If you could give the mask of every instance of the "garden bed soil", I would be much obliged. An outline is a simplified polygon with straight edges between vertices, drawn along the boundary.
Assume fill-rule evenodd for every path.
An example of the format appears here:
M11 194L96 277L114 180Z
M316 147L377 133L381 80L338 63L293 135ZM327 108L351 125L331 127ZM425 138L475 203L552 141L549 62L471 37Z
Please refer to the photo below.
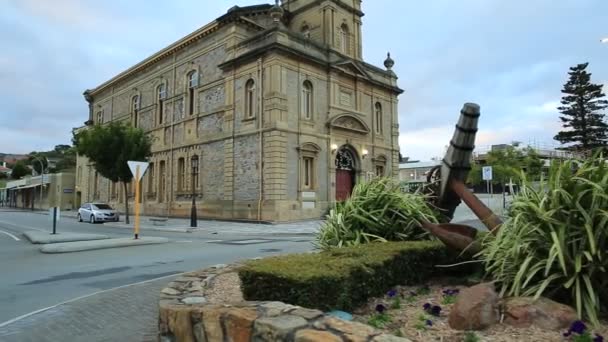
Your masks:
M392 318L391 322L382 327L375 327L386 333L405 337L415 342L441 341L446 342L464 342L467 332L451 329L448 323L448 316L451 308L454 304L445 304L443 291L447 289L454 290L461 290L467 286L455 285L453 281L443 279L430 282L428 286L399 286L395 288L401 302L399 310L391 307L395 299L387 297L370 299L368 303L353 313L353 320L361 323L368 324L370 319L376 312L377 305L382 304L387 308L386 313ZM569 341L563 337L564 331L554 331L541 329L533 326L528 328L517 328L504 324L499 323L484 330L474 332L480 341L503 342L532 342ZM205 296L210 303L226 303L243 301L243 294L240 287L241 283L237 271L219 274L211 280L212 284L205 292ZM423 307L425 303L441 306L441 312L438 318L426 313ZM600 328L593 331L608 337L608 321L604 320ZM425 325L427 319L432 321L432 326Z
M428 287L414 286L401 286L394 288L400 298L401 304L399 309L391 307L395 300L387 297L371 299L365 306L355 311L353 316L355 321L368 324L371 317L377 313L376 308L380 304L386 307L386 315L392 318L391 322L382 327L375 328L391 334L405 337L413 341L424 342L432 341L455 342L465 341L466 332L451 329L448 323L449 312L453 305L454 297L451 304L444 302L444 290L460 290L467 287L462 285L446 285L454 282L443 280L438 280L429 283ZM567 329L561 331L547 330L532 326L528 328L517 328L504 324L498 323L484 330L474 332L479 341L506 342L524 341L528 342L569 341L562 336ZM440 306L441 310L439 317L433 316L425 312L423 307L427 303ZM608 321L603 320L601 326L592 332L608 337ZM427 319L432 322L431 327L425 323Z

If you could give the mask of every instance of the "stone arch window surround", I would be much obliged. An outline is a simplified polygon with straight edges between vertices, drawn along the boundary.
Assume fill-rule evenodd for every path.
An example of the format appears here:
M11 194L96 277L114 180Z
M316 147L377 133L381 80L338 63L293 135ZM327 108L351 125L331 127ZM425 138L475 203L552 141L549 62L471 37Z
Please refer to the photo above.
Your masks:
M300 191L315 191L318 187L318 159L321 148L315 143L307 142L309 143L303 143L298 149L299 154L300 170L299 185Z
M254 78L250 78L245 82L244 95L244 119L246 120L255 118L257 114L257 86L256 82Z
M348 25L345 20L340 26L338 30L339 36L338 41L339 39L339 50L343 53L347 55L350 55L350 30Z
M197 112L196 97L196 91L200 84L201 75L199 70L196 68L187 72L185 86L186 84L187 102L187 111L188 115L193 115Z
M306 78L302 83L301 99L300 100L301 104L300 109L301 107L301 118L307 120L314 120L314 87L312 82L310 79Z
M141 93L139 90L135 89L135 91L131 94L130 101L130 110L133 128L134 127L136 128L139 127L139 115L141 108Z
M380 101L376 101L374 105L374 121L375 131L378 135L383 133L383 119L384 114L383 107Z
M168 96L168 82L164 80L160 80L162 81L156 86L155 97L156 95L157 115L157 121L158 125L162 125L165 121L164 115L166 103Z

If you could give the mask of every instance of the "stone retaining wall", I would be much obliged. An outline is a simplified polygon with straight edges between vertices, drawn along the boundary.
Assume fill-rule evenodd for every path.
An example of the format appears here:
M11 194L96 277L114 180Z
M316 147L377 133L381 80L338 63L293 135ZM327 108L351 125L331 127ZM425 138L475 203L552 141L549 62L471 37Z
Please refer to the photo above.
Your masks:
M288 341L305 342L321 341L332 342L350 341L355 342L371 341L376 342L406 342L410 340L382 333L369 326L359 323L346 321L331 317L318 310L309 309L278 302L230 302L212 303L207 300L206 294L213 286L213 280L218 275L229 272L235 272L238 265L227 266L219 265L203 270L187 274L179 277L162 290L159 305L159 341L164 342L174 341L185 342L221 342L225 341L238 342Z

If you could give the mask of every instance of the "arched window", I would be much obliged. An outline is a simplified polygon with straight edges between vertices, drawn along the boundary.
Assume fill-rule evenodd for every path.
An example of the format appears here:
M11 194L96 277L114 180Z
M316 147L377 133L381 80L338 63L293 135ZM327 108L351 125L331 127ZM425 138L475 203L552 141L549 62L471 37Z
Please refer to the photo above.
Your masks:
M140 95L136 95L132 97L131 106L133 121L133 126L137 128L138 126L138 112L140 108Z
M301 97L302 105L302 113L305 119L311 119L313 111L313 87L311 81L304 81L302 89L302 99Z
M165 186L166 182L165 177L166 177L166 173L165 160L160 162L158 180L159 183L158 188L158 202L160 203L164 201L165 191Z
M311 34L310 30L310 26L306 24L305 23L302 27L301 32L305 37L306 38L310 38L310 34Z
M249 79L246 84L245 105L245 112L246 118L251 118L255 117L256 111L255 91L256 89L255 83L253 79Z
M199 83L199 75L197 71L191 71L188 75L188 113L191 115L195 114L194 113L195 95L195 88L198 87Z
M376 133L382 133L383 129L383 113L382 106L378 101L375 105L375 127Z
M344 24L341 26L340 33L340 49L343 53L348 54L350 49L350 38L348 25Z
M164 109L164 102L167 96L166 87L165 83L161 84L157 87L157 98L158 118L158 122L159 124L163 124Z

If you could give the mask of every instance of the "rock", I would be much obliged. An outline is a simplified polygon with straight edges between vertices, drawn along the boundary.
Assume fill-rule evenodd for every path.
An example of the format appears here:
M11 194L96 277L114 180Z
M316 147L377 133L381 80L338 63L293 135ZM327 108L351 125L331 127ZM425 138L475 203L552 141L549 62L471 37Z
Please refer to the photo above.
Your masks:
M323 315L323 312L319 310L303 308L299 308L291 312L291 314L294 315L302 317L308 320L311 320L319 317Z
M320 341L329 342L342 342L341 338L329 332L325 331L321 331L309 329L303 329L305 330L300 330L296 333L295 338L295 342L316 342Z
M392 335L383 334L378 336L377 336L371 341L374 342L411 342L411 340L401 337L394 336Z
M232 308L225 314L224 323L227 341L236 342L249 342L251 339L253 331L253 325L258 315L255 308Z
M576 310L569 306L542 297L535 301L532 297L516 297L507 299L503 302L505 316L504 323L517 327L528 327L532 325L545 329L552 330L559 330L567 328L573 321L577 320L577 315Z
M221 317L228 309L218 306L209 305L202 307L202 319L204 331L208 341L224 341L224 336L223 331L221 323Z
M188 298L183 298L181 301L185 304L189 305L198 304L203 304L207 302L206 298L204 297L186 297Z
M280 302L269 302L267 303L262 305L261 307L264 311L266 316L271 317L273 317L281 315L286 309L290 308L290 306L284 303Z
M169 287L162 289L161 293L169 295L177 295L181 294L181 292L173 288Z
M494 284L490 283L484 283L460 291L455 304L451 309L449 316L449 324L451 328L458 330L481 330L498 322L499 315L498 312L498 297L494 288Z
M254 341L281 341L290 333L294 330L303 327L307 325L307 322L304 318L292 315L281 315L283 316L261 318L256 320L254 324Z
M367 325L361 323L355 322L350 322L342 320L332 317L326 317L321 321L321 326L325 329L341 332L344 336L347 341L357 342L362 341L368 341L368 337L378 333L375 329Z

